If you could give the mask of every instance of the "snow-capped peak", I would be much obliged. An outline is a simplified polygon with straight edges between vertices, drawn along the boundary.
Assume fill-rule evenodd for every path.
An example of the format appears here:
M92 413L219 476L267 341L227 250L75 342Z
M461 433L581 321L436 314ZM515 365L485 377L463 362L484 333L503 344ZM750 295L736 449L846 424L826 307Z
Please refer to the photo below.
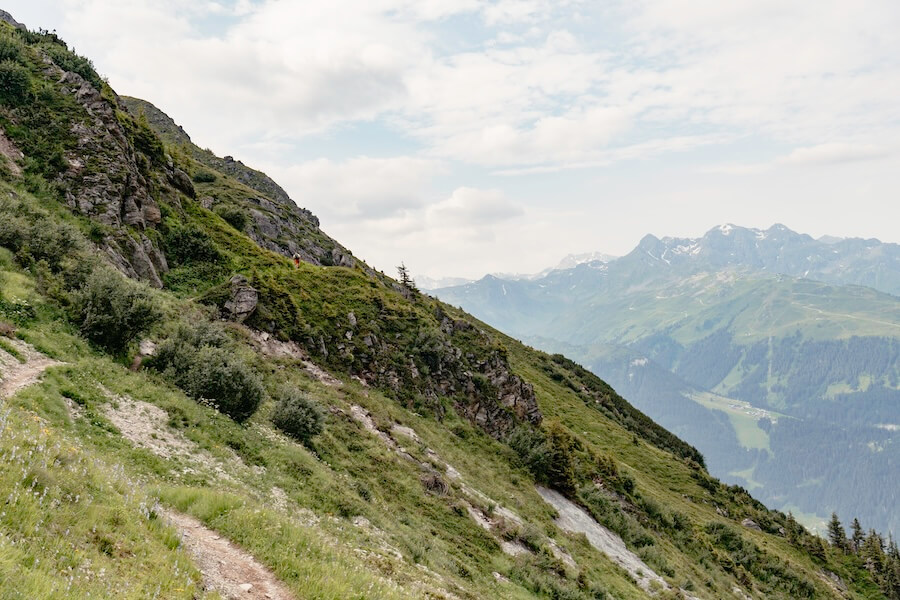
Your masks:
M563 258L552 270L564 270L573 268L581 264L596 262L607 263L611 262L618 257L597 251L585 253L570 254Z

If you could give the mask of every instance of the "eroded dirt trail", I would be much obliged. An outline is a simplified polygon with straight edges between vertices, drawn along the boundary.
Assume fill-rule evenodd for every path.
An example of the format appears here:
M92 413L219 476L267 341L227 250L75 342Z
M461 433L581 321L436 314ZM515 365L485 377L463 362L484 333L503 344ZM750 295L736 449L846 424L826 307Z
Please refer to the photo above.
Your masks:
M294 598L272 573L253 557L192 517L163 508L162 515L181 534L184 546L202 572L204 588L219 593L225 599L268 600L294 600ZM0 399L9 398L18 391L37 382L48 367L64 364L40 353L27 344L18 340L8 341L23 358L24 362L0 348ZM126 399L118 399L126 406L122 411L131 419L119 419L115 424L133 434L129 439L137 438L161 454L184 451L186 442L158 427L153 436L139 436L133 430L148 419L160 418L156 411L165 415L164 411L154 406L130 402Z
M169 510L163 510L162 515L181 533L184 546L202 573L204 587L210 591L216 591L226 599L269 600L294 600L294 598L272 573L252 556L192 517Z
M9 398L18 391L37 382L45 370L50 367L62 364L38 352L23 342L16 340L7 340L25 358L25 362L21 362L15 357L0 349L0 399Z

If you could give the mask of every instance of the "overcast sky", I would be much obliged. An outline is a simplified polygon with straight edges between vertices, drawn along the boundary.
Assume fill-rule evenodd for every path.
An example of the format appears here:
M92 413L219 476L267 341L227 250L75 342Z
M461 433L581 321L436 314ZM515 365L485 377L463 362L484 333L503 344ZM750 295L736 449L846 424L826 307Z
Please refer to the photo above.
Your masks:
M643 0L581 2L577 0L145 0L2 0L2 6L31 28L55 29L76 51L89 57L118 92L150 100L181 124L197 144L268 172L300 204L319 216L324 230L376 267L389 271L402 260L418 275L476 277L488 272L536 272L573 252L627 253L645 234L695 236L722 222L763 228L779 222L804 233L900 239L900 3L895 0Z

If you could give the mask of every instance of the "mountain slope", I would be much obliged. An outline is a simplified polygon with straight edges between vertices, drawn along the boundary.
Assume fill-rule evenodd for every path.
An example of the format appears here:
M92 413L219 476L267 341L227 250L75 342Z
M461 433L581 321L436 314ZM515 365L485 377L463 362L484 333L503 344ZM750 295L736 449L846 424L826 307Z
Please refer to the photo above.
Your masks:
M644 410L715 458L709 462L718 476L749 487L769 504L825 517L833 511L893 530L900 527L894 506L900 490L892 473L898 465L896 430L900 392L900 299L867 287L831 284L783 273L816 274L830 280L862 281L874 272L888 289L896 270L897 245L857 240L823 243L776 225L765 232L723 225L697 240L646 237L633 252L611 263L585 264L532 281L509 282L490 277L469 285L436 291L436 295L548 350L562 349L619 387ZM756 424L768 410L791 416L770 424ZM768 440L751 444L736 444L733 436ZM734 431L725 436L720 430L726 416ZM745 402L759 411L731 409ZM863 272L846 267L865 263ZM840 461L835 461L835 448L842 448ZM793 441L804 439L803 451Z
M894 562L878 542L883 568L870 575L863 558L826 547L784 514L768 510L739 488L722 485L707 474L695 449L646 418L599 379L567 359L535 351L445 304L413 291L355 261L322 267L329 240L287 205L266 215L289 233L275 250L239 212L279 201L159 139L148 121L125 112L115 93L53 35L18 32L0 24L0 46L21 76L21 96L3 96L0 119L10 152L0 190L0 379L6 384L47 356L59 362L31 386L4 388L0 413L0 456L12 468L0 472L0 497L8 498L0 517L0 597L208 598L226 592L197 569L200 562L179 523L201 522L204 539L225 538L253 557L298 598L642 598L646 597L877 598ZM295 264L284 255L289 241L306 250L308 261ZM156 256L152 278L140 258ZM52 129L31 127L42 118Z

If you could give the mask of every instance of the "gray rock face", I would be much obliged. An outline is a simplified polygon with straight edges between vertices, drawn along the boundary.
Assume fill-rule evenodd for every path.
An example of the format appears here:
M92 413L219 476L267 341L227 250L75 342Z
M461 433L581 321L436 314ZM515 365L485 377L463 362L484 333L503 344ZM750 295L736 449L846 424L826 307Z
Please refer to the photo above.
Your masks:
M67 202L73 210L111 226L130 225L143 228L155 222L159 221L159 208L148 193L149 185L138 167L135 153L116 116L114 108L92 85L77 74L63 71L52 64L49 69L65 90L72 94L87 114L87 119L73 126L72 131L78 140L76 148L68 152L66 157L69 167L62 177Z
M126 240L131 252L130 263L139 279L147 282L154 287L163 288L161 273L167 272L167 266L164 258L148 238L142 236L139 241L127 235Z
M347 252L345 252L338 248L333 248L331 252L332 262L335 266L340 266L349 268L353 268L356 264L354 258Z
M240 202L249 214L251 221L246 232L259 246L290 258L298 255L302 261L315 265L355 268L357 262L349 251L321 231L319 219L308 210L297 205L281 187L264 173L248 166L231 156L219 157L194 145L188 134L167 115L154 105L141 99L124 96L120 99L133 115L144 114L153 130L169 143L180 146L186 145L195 160L209 168L226 174L255 191ZM189 177L173 173L170 178L170 183L192 198L197 193ZM199 200L205 208L212 209L218 200L210 196L204 196ZM370 267L362 266L371 275L377 275Z
M174 186L183 192L188 196L192 198L196 197L195 189L192 181L189 175L181 169L175 168L171 176L171 179Z
M752 529L758 531L762 531L761 527L753 520L749 518L746 518L741 521L741 525L749 529Z
M9 24L19 29L27 29L24 25L18 22L13 18L11 14L4 10L0 9L0 20Z
M246 277L239 275L234 275L231 280L231 297L224 305L225 311L229 314L230 318L238 322L243 322L247 318L255 311L258 301L258 291L250 285Z

